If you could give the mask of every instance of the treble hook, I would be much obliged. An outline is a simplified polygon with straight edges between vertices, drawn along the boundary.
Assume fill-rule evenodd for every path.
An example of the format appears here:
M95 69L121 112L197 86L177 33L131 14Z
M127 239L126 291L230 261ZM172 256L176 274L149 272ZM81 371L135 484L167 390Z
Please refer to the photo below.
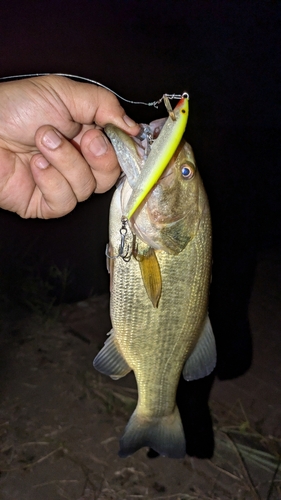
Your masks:
M169 98L167 94L166 93L163 97L165 106L169 114L169 115L174 122L176 119L174 111L172 108L171 104L169 100Z
M125 216L121 216L121 221L122 225L119 231L121 238L119 247L117 255L111 256L109 253L109 249L107 244L106 248L106 252L105 253L108 259L115 259L119 257L121 257L125 262L129 262L131 258L132 254L132 249L130 252L130 246L127 244L126 246L126 239L128 230L127 229L128 220Z
M140 131L136 138L137 139L141 141L146 141L144 146L142 146L144 149L143 157L143 161L146 161L151 149L151 147L154 141L153 137L153 133L151 129L148 125L140 124Z
M120 231L121 238L118 255L126 262L130 260L132 253L133 252L129 252L129 245L127 245L127 249L125 249L125 245L127 233L127 229L128 219L122 215L121 219L122 225Z

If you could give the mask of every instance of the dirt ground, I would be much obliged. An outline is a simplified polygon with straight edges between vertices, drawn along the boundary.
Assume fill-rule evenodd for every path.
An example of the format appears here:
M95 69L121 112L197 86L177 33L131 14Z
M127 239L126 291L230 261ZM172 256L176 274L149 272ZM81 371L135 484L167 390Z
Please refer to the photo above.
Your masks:
M118 440L135 404L137 394L132 374L117 383L100 375L92 368L92 360L102 345L110 326L108 311L108 296L93 297L85 301L58 309L58 316L42 324L42 319L33 314L23 319L13 309L2 321L1 347L0 466L0 500L131 500L136 499L199 500L276 500L281 498L281 428L280 424L281 408L280 370L281 279L280 247L265 252L260 256L250 310L255 350L253 366L247 375L234 381L216 382L211 396L211 406L215 429L216 448L213 460L200 460L187 457L181 461L162 458L148 460L145 448L125 460L118 458Z

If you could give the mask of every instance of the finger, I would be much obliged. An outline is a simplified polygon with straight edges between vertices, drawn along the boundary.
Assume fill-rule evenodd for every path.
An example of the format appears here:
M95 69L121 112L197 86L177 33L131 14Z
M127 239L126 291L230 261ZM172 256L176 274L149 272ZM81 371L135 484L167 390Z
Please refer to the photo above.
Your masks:
M86 161L76 147L68 140L63 137L57 130L50 126L46 125L39 128L36 133L35 138L36 145L45 158L67 181L76 197L77 201L83 201L89 197L95 189L96 183L93 173ZM37 167L40 167L39 162L41 161L37 158L32 160L37 163Z
M107 137L103 134L101 130L96 129L92 130L89 130L82 136L80 144L82 154L91 168L96 181L95 193L101 193L107 191L115 184L120 174L120 168L114 151Z
M116 97L108 91L100 87L97 87L96 96L96 104L95 123L103 127L108 123L113 124L120 128L126 132L130 135L136 135L140 130L140 126L132 119L128 116Z
M113 124L120 128L131 135L136 135L140 129L139 125L127 115L117 99L113 93L101 87L95 85L84 83L79 83L66 78L52 75L52 82L63 101L69 110L74 121L84 124L91 124L93 121L102 127L109 123Z
M75 207L77 203L77 198L66 178L40 154L35 154L30 162L30 166L36 186L31 197L24 216L26 218L33 217L37 217L45 219L61 217L72 211Z

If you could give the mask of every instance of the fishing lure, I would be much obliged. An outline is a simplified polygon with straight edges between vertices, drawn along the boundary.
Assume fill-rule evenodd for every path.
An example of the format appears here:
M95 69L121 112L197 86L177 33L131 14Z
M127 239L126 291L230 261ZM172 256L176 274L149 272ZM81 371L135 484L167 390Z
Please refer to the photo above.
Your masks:
M134 188L126 206L125 212L123 215L125 219L129 220L133 215L147 195L159 179L175 152L182 138L186 127L188 116L188 95L183 93L182 97L174 110L169 109L169 105L166 105L169 112L169 116L162 129L158 137L151 146L151 150L139 176L136 187Z
M134 188L128 201L121 219L120 240L119 250L116 255L110 255L107 246L106 253L109 260L121 257L127 263L134 252L134 243L132 247L128 241L128 229L130 234L129 241L135 237L129 224L129 220L141 204L147 195L160 178L175 152L182 138L186 125L188 117L188 96L184 93L181 99L173 111L169 103L165 102L169 115L158 137L151 144L151 149L142 168ZM142 137L138 137L143 140L153 136L149 126L145 126L146 134Z

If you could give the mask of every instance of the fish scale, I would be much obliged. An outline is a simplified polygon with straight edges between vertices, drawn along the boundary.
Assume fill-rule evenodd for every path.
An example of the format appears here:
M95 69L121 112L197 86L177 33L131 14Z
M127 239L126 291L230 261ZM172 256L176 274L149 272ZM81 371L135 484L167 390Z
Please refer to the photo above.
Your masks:
M116 333L116 339L122 352L126 352L126 359L134 371L137 380L139 399L139 409L146 413L151 413L155 415L169 414L174 405L177 384L184 362L196 339L199 330L202 325L202 319L196 314L200 308L206 309L206 295L198 289L198 282L203 287L208 285L209 277L210 254L205 254L207 231L202 224L202 237L200 231L193 243L192 250L188 245L179 256L169 256L164 252L156 251L163 277L169 272L169 280L163 279L163 288L161 300L158 309L154 309L148 298L143 292L142 280L137 260L133 259L128 263L120 259L115 262L113 285L115 291L111 307L111 313L113 328ZM195 269L186 267L186 273L183 279L182 268L183 260L188 262L191 258L191 249L194 256L198 255L198 261L204 254L205 266L200 267L195 260ZM172 329L177 331L177 338L169 335ZM171 301L176 305L171 311ZM131 319L124 322L124 317ZM159 346L159 350L155 350L155 346ZM190 287L185 287L187 281ZM170 312L167 318L167 308ZM179 344L182 349L176 349ZM147 311L144 317L143 310ZM157 410L154 406L157 401ZM178 308L181 301L182 307ZM193 335L187 334L194 331Z

